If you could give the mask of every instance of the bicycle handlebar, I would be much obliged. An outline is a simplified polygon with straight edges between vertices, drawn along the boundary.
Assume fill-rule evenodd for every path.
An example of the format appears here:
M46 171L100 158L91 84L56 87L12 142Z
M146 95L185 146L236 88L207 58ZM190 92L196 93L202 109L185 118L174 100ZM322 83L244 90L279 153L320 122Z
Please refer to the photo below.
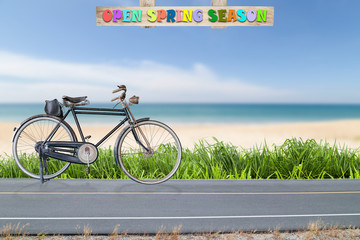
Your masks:
M126 94L124 91L122 94L112 99L111 102L116 101L118 99L120 99L122 101L125 99L126 95Z
M118 85L118 89L113 90L112 93L116 93L123 90L124 91L125 91L126 93L127 89L125 85Z
M126 93L127 89L125 85L120 85L116 86L119 87L111 92L113 93L116 93L122 91L124 91L121 95L116 97L111 100L111 102L116 101L118 98L121 102L122 101L125 99L126 95Z

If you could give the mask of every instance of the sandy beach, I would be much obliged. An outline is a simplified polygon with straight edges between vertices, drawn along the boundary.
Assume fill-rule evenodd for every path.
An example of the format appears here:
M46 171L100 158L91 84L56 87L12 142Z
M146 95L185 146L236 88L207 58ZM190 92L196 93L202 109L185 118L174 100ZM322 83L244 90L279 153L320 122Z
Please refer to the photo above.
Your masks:
M331 143L336 143L342 145L346 145L352 148L356 148L360 146L360 120L343 120L341 121L317 122L291 123L252 124L237 124L199 125L195 124L183 125L170 125L178 135L182 143L183 147L193 148L194 144L202 139L212 143L214 137L221 141L228 142L240 147L247 148L257 145L261 145L266 141L267 145L277 144L281 144L288 138L295 137L305 139L313 138L317 140L326 140ZM14 127L18 127L18 123L0 122L0 155L11 154L11 150L12 144L11 140ZM94 143L98 142L113 126L104 125L87 125L83 126L84 135L92 135L90 141ZM118 131L106 142L101 147L113 146L119 133Z

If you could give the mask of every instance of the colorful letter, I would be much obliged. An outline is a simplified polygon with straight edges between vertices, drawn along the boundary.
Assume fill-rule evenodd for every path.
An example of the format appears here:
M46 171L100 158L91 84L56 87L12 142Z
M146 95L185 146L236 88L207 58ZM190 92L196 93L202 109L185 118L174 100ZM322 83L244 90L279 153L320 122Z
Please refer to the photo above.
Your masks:
M241 22L245 22L247 18L245 14L245 11L241 9L240 8L237 12L237 14L240 18L237 19Z
M104 11L102 17L105 22L107 22L111 21L111 20L113 16L112 12L108 9Z
M182 10L176 10L177 14L177 20L175 21L180 22L182 21L181 15L182 11Z
M226 22L227 21L226 16L226 12L228 12L224 9L220 9L222 10L218 10L219 18L219 22Z
M174 20L175 17L175 13L176 15L175 10L169 9L171 10L167 10L167 22L175 22L175 18Z
M249 22L254 22L256 19L256 15L257 15L255 11L253 10L249 10L247 14L247 18Z
M162 22L163 21L161 20L166 18L166 11L164 10L158 10L158 15L157 20L158 22Z
M132 22L141 22L142 10L137 10L139 11L135 10L132 10Z
M230 9L229 11L228 20L226 21L231 22L238 20L237 19L235 14L235 10L234 9Z
M185 10L187 9L183 10L183 21L186 22L192 22L192 18L193 12L192 10Z
M209 21L214 22L215 22L219 19L218 18L216 14L216 11L212 9L209 9L208 14L210 18L209 17Z
M257 22L266 22L267 20L267 10L258 10L257 13Z
M195 22L202 22L203 20L203 11L200 9L198 9L194 11L194 13L193 18Z
M114 10L113 13L114 11L113 18L113 22L117 22L117 18L118 19L120 20L122 16L122 11L120 10Z
M156 13L155 15L155 10L150 9L147 11L148 17L149 15L148 21L153 22L155 22L157 18Z
M123 10L123 22L130 22L130 9L126 9L128 10Z

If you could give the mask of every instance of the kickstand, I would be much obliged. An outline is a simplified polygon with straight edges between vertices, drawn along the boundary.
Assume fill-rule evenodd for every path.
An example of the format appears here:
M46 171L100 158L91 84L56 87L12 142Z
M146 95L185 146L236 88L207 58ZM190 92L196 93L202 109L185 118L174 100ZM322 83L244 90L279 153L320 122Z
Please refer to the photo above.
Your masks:
M43 156L41 147L40 146L39 153L39 161L40 175L40 179L41 183L44 183L45 181L43 174L43 169L44 171L43 166L44 166L46 173L48 176L48 171L47 167L46 158Z
M49 172L47 166L47 158L44 157L43 160L43 162L45 170L46 175L49 175Z
M43 160L41 155L39 158L39 163L40 167L39 165L40 171L40 179L41 183L44 183L43 172Z

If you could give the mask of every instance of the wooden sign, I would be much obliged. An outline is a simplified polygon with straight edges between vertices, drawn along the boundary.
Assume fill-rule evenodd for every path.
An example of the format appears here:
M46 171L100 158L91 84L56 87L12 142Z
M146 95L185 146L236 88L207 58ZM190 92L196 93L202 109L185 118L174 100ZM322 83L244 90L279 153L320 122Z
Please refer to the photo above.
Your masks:
M242 26L273 26L274 22L274 7L251 7L233 6L189 7L178 6L176 7L97 7L96 10L97 26L182 26L204 26L219 27Z

